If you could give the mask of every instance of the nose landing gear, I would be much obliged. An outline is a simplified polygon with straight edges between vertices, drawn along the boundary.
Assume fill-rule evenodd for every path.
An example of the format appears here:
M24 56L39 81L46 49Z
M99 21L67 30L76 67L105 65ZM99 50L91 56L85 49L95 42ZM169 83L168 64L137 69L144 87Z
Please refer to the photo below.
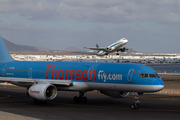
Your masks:
M139 109L139 102L140 104L138 93L136 92L132 92L132 94L134 97L134 104L131 105L131 108L134 109Z

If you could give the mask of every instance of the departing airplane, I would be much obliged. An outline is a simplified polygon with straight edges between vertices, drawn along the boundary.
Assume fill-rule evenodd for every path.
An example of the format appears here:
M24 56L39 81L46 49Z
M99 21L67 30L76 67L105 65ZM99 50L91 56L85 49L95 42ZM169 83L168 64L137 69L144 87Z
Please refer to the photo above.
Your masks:
M113 97L118 98L122 98L127 96L131 91L134 96L134 102L131 106L131 108L135 109L139 108L139 99L138 94L146 92L154 92L162 90L164 86L164 84L162 80L154 70L150 67L144 65L131 63L107 63L85 62L67 62L33 61L16 61L12 59L0 36L0 82L8 82L15 85L25 87L27 88L27 94L34 99L34 104L46 104L48 100L53 100L57 95L57 91L74 91L79 92L79 97L74 97L74 102L87 102L87 98L86 98L83 93L94 90L99 90L103 94Z
M100 45L96 44L96 48L94 48L84 47L84 48L93 50L97 50L98 51L97 54L98 56L102 56L107 55L110 53L117 51L116 55L119 55L118 51L119 53L119 51L124 52L128 50L127 48L123 47L124 48L119 48L123 46L129 41L125 38L123 38L114 43L110 45L105 48L99 48L99 46Z

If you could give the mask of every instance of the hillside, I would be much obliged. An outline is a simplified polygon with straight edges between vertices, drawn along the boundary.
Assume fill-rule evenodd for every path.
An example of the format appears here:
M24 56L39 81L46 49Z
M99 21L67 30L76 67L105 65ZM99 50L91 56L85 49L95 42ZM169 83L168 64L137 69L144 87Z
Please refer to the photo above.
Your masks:
M86 51L82 51L79 49L75 47L69 47L63 50L54 50L42 47L34 46L22 45L18 45L11 42L3 38L2 38L6 46L9 51L17 51L21 52L22 51L37 52L56 52L54 51L59 52L73 53L84 54L96 54L96 51L95 51L92 53L87 53ZM130 49L126 52L129 53L136 53L137 51L132 48L128 48L126 45L126 48ZM115 54L114 52L113 54Z
M11 42L3 38L2 38L6 46L9 51L34 51L32 52L39 51L46 51L51 50L46 48L41 47L37 47L24 45L18 45Z

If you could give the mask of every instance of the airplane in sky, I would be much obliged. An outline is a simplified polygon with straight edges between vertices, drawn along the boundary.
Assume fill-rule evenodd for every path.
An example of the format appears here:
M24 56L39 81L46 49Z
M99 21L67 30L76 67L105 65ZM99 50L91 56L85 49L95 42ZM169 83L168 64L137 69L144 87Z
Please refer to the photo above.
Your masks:
M162 80L159 76L152 68L145 65L130 63L107 63L85 62L69 62L35 61L16 61L12 59L8 51L5 46L1 37L0 38L0 82L8 82L15 85L25 87L27 88L27 94L33 98L34 104L46 104L48 100L53 100L57 95L58 91L74 91L79 92L79 96L74 96L74 102L87 102L87 98L83 95L88 91L99 90L101 93L111 97L118 98L122 98L127 96L131 91L134 96L134 102L130 107L134 109L139 109L139 103L140 103L138 94L148 92L154 92L162 90L164 86L164 84Z
M83 48L94 50L95 50L99 51L97 53L98 56L102 56L107 55L110 53L115 52L117 52L116 55L119 55L118 51L119 53L119 51L124 52L128 50L128 49L124 47L123 48L119 48L125 45L126 43L127 45L128 40L125 38L123 38L114 43L110 45L105 48L99 48L99 46L100 45L96 44L96 48L86 47Z

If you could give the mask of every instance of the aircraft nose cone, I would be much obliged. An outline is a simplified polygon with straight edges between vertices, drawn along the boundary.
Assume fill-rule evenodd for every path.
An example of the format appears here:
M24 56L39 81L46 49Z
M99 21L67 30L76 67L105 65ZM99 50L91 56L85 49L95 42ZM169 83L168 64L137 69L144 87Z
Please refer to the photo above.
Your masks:
M125 38L122 39L122 40L127 43L129 41Z
M163 89L164 87L164 83L161 79L159 80L155 80L153 83L153 87L154 91L159 91Z
M127 38L126 40L126 44L128 42Z
M122 38L121 41L124 41L126 43L129 41L125 38Z

